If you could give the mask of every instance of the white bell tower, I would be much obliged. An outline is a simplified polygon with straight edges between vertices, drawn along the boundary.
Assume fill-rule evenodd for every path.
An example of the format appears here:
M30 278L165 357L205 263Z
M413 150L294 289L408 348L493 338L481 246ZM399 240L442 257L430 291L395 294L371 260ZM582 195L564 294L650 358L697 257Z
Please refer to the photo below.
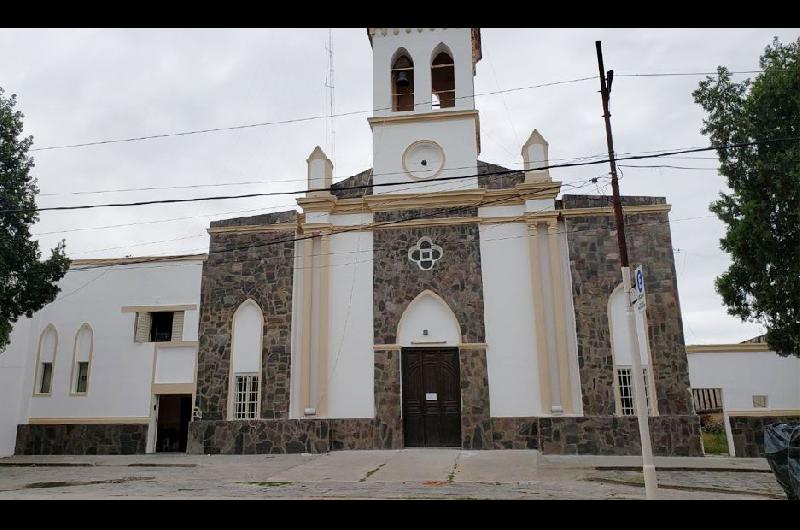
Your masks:
M476 175L480 143L478 114L474 104L474 84L475 66L481 57L480 32L478 28L367 28L373 51L373 116L368 119L373 133L373 184L397 182L402 184L375 187L372 193L424 193L473 189L478 187L477 177L429 182L424 181L443 177Z

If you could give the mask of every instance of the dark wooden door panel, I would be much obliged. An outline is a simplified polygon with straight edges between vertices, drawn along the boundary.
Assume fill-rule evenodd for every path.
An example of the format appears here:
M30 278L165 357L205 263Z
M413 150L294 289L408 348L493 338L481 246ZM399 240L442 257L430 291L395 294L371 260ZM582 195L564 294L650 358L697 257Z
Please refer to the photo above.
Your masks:
M460 402L460 375L458 353L457 349L402 349L403 418L405 445L409 447L426 446L460 446L461 441Z

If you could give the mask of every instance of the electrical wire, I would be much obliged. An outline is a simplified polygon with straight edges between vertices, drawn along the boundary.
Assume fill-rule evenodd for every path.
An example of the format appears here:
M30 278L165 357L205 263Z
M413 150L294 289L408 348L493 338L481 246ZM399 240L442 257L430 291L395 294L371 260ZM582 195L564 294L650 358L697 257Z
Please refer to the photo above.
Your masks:
M164 133L117 139L109 139L71 144L49 146L30 149L30 151L49 151L119 143L134 142L155 139L186 136L216 132L239 130L270 126L298 123L321 119L329 119L382 111L392 110L392 107L383 107L365 110L351 111L345 113L316 115L291 119L261 122L232 126L220 127L168 133ZM527 90L580 82L597 79L598 75L580 78L544 83L540 84L486 92L463 96L456 96L456 100L509 93L523 90ZM617 77L656 77L718 75L718 72L686 72L682 73L655 73L633 74L617 74ZM730 74L744 74L759 73L763 70L753 70L749 71L731 71ZM433 103L431 101L426 101L419 104Z
M163 199L125 203L115 203L84 205L47 207L43 208L0 210L0 213L9 213L91 209L105 207L126 207L159 204L167 204L235 199L287 195L296 195L321 191L338 191L393 186L408 184L408 182L395 181L390 182L359 185L304 189L300 190L253 193L227 196L217 196L174 199ZM738 143L724 146L717 146L703 147L651 154L620 157L615 157L616 160L637 160L663 157L672 154L679 154L738 148L779 142L800 140L800 136ZM513 173L517 173L521 170L506 169L506 170L466 175L460 175L430 178L423 182L439 182L500 175ZM556 164L551 164L537 168L541 170L555 168L595 165L608 162L608 158L581 162L572 162Z

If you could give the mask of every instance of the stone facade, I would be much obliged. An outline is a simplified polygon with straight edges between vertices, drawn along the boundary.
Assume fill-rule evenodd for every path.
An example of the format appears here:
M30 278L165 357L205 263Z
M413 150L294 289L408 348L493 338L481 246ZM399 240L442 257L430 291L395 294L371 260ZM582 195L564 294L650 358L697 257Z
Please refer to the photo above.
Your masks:
M375 449L393 449L402 448L404 444L401 411L402 406L401 399L400 350L375 350L374 355L374 401L375 405L374 444Z
M750 416L730 416L729 419L734 446L735 457L762 457L765 455L764 448L764 426L774 423L795 423L800 422L800 416L762 416L758 417Z
M329 420L299 419L289 420L278 420L197 421L189 423L188 454L261 454L284 453L321 453L330 450L329 431Z
M494 444L493 437L492 424L489 407L490 403L486 353L484 349L469 349L461 348L459 352L460 366L461 400L461 415L462 449L492 449Z
M262 392L261 417L267 419L288 418L291 350L291 326L294 243L295 231L288 230L250 233L212 233L209 256L204 265L202 278L197 376L197 404L206 420L221 420L226 418L228 393L232 323L233 315L239 305L250 297L260 306L264 316L262 364ZM295 222L297 213L291 211L213 222L211 227L237 226Z
M538 418L540 450L546 454L629 455L641 455L641 446L637 418L632 416L615 417L611 416L596 416L592 417L564 417ZM701 443L699 418L694 415L674 416L651 417L649 423L652 445L654 454L660 456L703 456Z
M566 224L578 345L578 356L584 412L589 417L615 414L613 359L607 310L607 303L612 292L621 282L616 230L613 215L567 217ZM626 237L632 269L643 262L647 292L647 318L658 411L660 415L680 415L693 414L689 379L668 215L664 213L626 214ZM600 196L564 195L562 203L564 209L609 206L611 198ZM623 197L623 205L666 204L663 197Z
M375 345L395 344L397 328L401 317L408 304L424 290L429 289L441 297L454 313L461 327L462 342L484 342L483 295L478 222L474 223L420 228L382 229L374 231L374 247L385 251L375 253L373 263L373 289L374 340ZM408 251L423 236L429 236L433 243L442 247L443 255L430 270L422 270L406 258ZM412 218L433 218L453 216L477 216L477 208L464 208L456 215L449 211L431 210L376 212L374 217L375 223Z
M535 417L499 417L490 419L492 423L493 449L539 449L539 437L538 433L539 429L539 418Z
M348 419L330 419L330 450L355 450L372 449L376 448L374 435L376 420L368 418L352 418Z
M38 425L24 424L17 427L15 454L20 455L45 454L54 455L110 455L143 454L146 450L148 428L147 424L68 424Z

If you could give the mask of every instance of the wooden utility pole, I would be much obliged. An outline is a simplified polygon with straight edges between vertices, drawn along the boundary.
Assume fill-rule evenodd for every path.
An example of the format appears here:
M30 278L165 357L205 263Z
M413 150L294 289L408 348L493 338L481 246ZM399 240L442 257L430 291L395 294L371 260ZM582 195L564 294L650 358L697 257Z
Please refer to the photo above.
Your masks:
M648 410L644 388L645 382L641 362L641 356L636 329L636 319L633 311L631 297L631 279L624 225L624 219L619 190L614 151L609 108L610 92L613 79L613 69L605 73L600 40L596 42L596 46L607 142L613 194L613 203L624 291L627 298L626 311L626 319L628 327L628 347L631 357L635 409L640 433L643 464L643 472L647 499L655 499L657 495L657 483L649 430Z
M610 167L614 212L617 231L617 237L621 263L621 267L629 267L627 247L625 236L624 224L624 220L621 203L615 158L609 108L610 92L613 79L613 69L606 74L604 68L600 41L596 41L596 45L601 87L602 103L603 105L607 144Z

